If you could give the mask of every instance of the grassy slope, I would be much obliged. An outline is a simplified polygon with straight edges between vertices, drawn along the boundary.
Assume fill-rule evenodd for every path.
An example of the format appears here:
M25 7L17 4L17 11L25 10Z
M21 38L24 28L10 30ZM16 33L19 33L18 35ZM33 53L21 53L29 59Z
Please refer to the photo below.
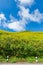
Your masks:
M27 39L32 40L30 39L35 40L33 39L38 40L43 40L43 32L25 32L27 31L21 32L9 32L0 30L0 37L2 34L2 37L7 38L5 37L10 37L15 39L19 39L17 40L22 39L29 40ZM26 59L31 62L32 60L34 62L31 58L30 59ZM39 58L39 62L41 62L43 62L43 58L41 61L40 60ZM12 63L14 60L13 61L10 59ZM35 59L35 58L34 57L34 59Z
M27 39L32 40L30 39L34 40L32 39L39 40L43 40L43 32L25 32L27 31L21 32L9 32L0 30L0 36L2 33L3 36L7 35L5 36L11 36L16 38L21 37L19 38L24 39L29 40Z

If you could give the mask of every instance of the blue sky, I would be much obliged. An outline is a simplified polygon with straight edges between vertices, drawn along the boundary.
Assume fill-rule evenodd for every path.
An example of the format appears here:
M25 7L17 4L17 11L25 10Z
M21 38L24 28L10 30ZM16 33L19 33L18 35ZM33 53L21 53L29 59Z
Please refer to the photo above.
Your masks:
M23 31L27 30L32 31L43 31L43 0L0 0L0 30L5 30L14 32L12 31Z

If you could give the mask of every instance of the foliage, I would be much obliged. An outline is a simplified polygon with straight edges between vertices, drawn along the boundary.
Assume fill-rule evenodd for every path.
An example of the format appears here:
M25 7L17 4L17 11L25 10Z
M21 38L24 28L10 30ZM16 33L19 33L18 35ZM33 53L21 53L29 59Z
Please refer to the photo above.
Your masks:
M14 33L10 32L0 31L0 55L1 55L6 58L8 56L10 57L14 56L20 58L25 58L31 56L35 56L42 57L43 55L43 33L41 32L12 32Z

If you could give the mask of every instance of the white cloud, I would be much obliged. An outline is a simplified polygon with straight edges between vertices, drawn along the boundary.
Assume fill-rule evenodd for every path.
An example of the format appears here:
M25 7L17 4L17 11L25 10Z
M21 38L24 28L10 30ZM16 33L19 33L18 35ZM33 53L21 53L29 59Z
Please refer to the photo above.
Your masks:
M33 22L38 22L38 23L41 22L43 20L43 13L40 13L40 11L37 9L30 13L30 9L29 8L25 8L25 5L27 6L28 4L29 6L32 5L34 3L34 0L16 0L18 2L19 1L20 2L18 6L19 6L20 10L18 11L18 14L20 16L20 19L19 20L14 17L12 15L10 15L10 20L7 20L7 21L9 21L9 23L6 23L6 18L4 14L0 14L0 22L1 22L0 25L3 25L3 27L8 27L9 29L13 29L14 31L23 31L26 30L26 24L28 24L30 21L33 21ZM3 20L3 21L2 21ZM2 22L3 22L3 23ZM1 24L2 23L2 24Z
M43 19L43 13L39 13L41 12L37 9L35 10L30 14L30 11L27 7L27 9L23 6L18 6L20 7L20 11L18 13L20 17L25 19L28 20L35 22L41 22Z
M30 20L36 22L41 22L43 19L43 13L39 13L41 12L37 9L35 10L34 10L33 14L30 14Z
M21 20L17 21L19 20L15 20L13 21L12 19L12 22L8 24L8 28L13 29L15 31L24 31L25 30L25 26L23 21Z
M4 27L8 27L9 29L13 29L15 31L22 31L26 30L26 24L27 24L31 21L35 22L39 22L37 23L41 22L42 19L43 21L43 13L40 13L38 9L34 10L35 11L30 14L30 10L29 9L24 7L25 6L20 6L20 12L19 10L18 15L22 18L20 19L19 20L14 17L11 15L10 16L10 20L7 20L8 21L10 22L8 24L7 22L6 24L6 18L4 14L0 14L0 23L1 21L0 25L2 25ZM27 20L28 20L28 21L27 22Z
M30 9L29 8L25 8L24 4L25 5L30 5L34 3L36 1L34 0L15 0L18 2L19 1L20 2L19 5L20 11L18 13L19 16L23 19L35 22L41 22L43 19L43 13L39 13L41 12L37 9L30 13ZM21 4L22 4L22 5L21 6ZM26 22L27 22L27 21L26 20Z
M10 19L10 23L8 23L8 28L11 29L15 30L16 31L23 31L27 29L25 29L26 25L27 24L31 21L35 22L39 22L37 23L41 22L41 21L43 18L43 13L40 13L38 9L34 10L35 11L30 14L28 7L27 10L24 6L20 6L20 12L19 10L18 15L22 18L18 20L16 19L11 15L10 14L11 21Z
M6 18L4 14L2 12L0 15L0 26L6 27L7 26L6 22Z
M14 0L21 3L20 4L20 5L29 6L27 5L31 6L34 2L34 0Z
M6 19L5 15L1 13L0 16L0 20L6 20Z
M18 22L14 22L9 24L8 23L8 28L13 29L15 31L24 31L25 30L23 26Z
M18 15L22 18L28 19L29 15L29 9L27 7L27 9L23 6L19 6L20 10L18 13Z
M10 22L9 20L10 24L9 22L7 26L9 29L13 29L15 31L21 31L25 30L25 24L24 19L17 20L16 18L11 15L10 16Z
M10 16L10 20L8 20L6 18L4 14L0 14L0 27L12 29L15 31L24 31L25 29L25 24L24 19L20 20L18 20L11 15ZM8 21L10 21L9 22L8 24ZM6 22L6 21L7 21L7 22Z

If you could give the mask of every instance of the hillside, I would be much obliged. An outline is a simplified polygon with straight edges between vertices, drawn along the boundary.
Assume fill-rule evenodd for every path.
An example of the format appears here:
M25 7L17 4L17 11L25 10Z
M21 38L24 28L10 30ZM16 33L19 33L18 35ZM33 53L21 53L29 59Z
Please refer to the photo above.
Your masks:
M0 30L0 55L2 55L5 59L7 55L8 56L11 57L13 56L23 58L34 56L34 57L38 56L39 57L43 57L43 32L25 32L27 31L21 32L9 32ZM11 52L12 52L12 53L11 54Z
M6 37L14 38L17 39L15 38L21 39L32 40L36 39L34 40L43 40L43 32L29 32L23 31L25 32L9 32L1 30L0 31L0 35Z

